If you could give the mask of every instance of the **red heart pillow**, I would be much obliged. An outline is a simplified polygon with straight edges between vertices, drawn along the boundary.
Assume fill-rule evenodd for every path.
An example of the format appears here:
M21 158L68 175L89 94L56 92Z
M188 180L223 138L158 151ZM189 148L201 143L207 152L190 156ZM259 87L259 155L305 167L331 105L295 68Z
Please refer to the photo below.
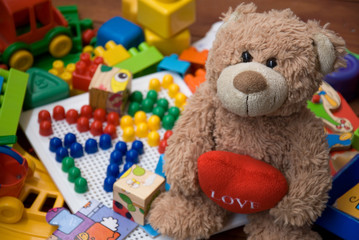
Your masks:
M288 185L286 179L280 171L272 166L264 162L245 155L236 154L231 152L217 151L212 151L202 154L198 159L198 174L200 187L209 198L222 207L233 212L245 214L253 213L266 210L275 206L288 192Z

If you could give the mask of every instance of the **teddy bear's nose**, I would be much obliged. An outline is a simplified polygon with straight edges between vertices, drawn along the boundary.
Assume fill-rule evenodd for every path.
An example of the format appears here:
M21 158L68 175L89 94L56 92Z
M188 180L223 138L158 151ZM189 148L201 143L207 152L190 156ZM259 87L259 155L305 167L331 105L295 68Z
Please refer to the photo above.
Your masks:
M249 94L259 92L264 90L267 88L267 84L266 80L260 73L253 71L244 71L246 72L242 72L235 76L234 81L233 79L233 84L236 89L246 94Z

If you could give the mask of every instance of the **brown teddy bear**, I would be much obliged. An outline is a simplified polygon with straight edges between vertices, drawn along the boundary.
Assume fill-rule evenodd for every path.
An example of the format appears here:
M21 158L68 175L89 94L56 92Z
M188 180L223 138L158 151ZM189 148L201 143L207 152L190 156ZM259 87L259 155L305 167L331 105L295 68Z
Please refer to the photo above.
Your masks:
M163 234L179 239L189 239L208 238L212 234L222 229L230 212L224 207L238 202L241 207L249 200L233 196L221 196L216 192L203 191L214 186L228 189L228 182L233 182L232 194L239 193L255 181L259 171L244 169L252 164L241 164L241 168L233 166L242 162L242 157L253 158L278 170L286 181L280 183L285 192L272 206L260 209L248 215L248 223L244 229L250 239L320 239L319 235L311 230L311 225L324 210L331 184L328 159L329 153L322 122L313 115L306 107L306 103L317 90L325 74L345 65L343 58L345 52L344 41L333 32L313 21L303 22L288 9L257 13L255 4L242 4L224 15L223 24L218 31L206 64L206 80L189 100L181 117L175 127L164 157L165 161L164 170L171 189L154 200L149 216L149 222ZM236 185L236 179L247 175L251 180L243 185ZM210 177L204 164L199 162L202 157L215 176ZM236 170L226 175L221 169L230 170L228 164ZM253 211L260 203L252 201L249 206ZM276 189L277 179L267 181ZM260 176L262 184L269 175ZM218 204L217 200L222 200L225 204ZM266 200L264 195L262 202Z

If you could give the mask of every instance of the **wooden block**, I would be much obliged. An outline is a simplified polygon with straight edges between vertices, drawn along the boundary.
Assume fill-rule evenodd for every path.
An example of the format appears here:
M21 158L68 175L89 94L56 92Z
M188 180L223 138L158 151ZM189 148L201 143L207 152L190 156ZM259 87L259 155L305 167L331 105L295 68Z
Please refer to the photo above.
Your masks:
M146 224L145 223L145 218L147 214L153 199L159 195L161 191L164 191L165 187L165 179L162 177L150 171L148 171L137 165L133 165L130 169L123 174L120 179L117 180L113 186L113 200L121 205L126 208L131 215L134 221L142 225Z
M121 115L124 112L130 92L131 86L132 75L128 70L105 66L100 64L97 69L90 83L89 89L90 95L90 104L93 109L99 108L103 108L108 112L116 112Z

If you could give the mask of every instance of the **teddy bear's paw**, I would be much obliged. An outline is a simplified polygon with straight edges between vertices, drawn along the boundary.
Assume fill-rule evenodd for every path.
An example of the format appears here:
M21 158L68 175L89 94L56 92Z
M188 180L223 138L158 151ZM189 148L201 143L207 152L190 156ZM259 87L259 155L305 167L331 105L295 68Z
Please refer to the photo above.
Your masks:
M162 194L153 201L149 215L148 220L154 229L157 229L161 234L169 236L176 239L195 239L208 238L214 233L222 228L226 215L226 211L220 208L204 196L198 196L187 198L181 195L171 194L170 191Z
M299 227L312 224L316 220L320 213L320 212L315 209L310 205L306 205L300 201L294 201L289 202L288 198L282 200L275 208L270 209L270 213L274 218L276 223L279 224L290 225Z
M276 223L273 218L268 211L258 213L249 215L248 214L248 219L249 223L244 226L244 231L247 235L247 240L276 240L280 239L293 240L320 240L321 238L319 234L311 230L311 226L304 226L300 227L289 225L284 225Z

